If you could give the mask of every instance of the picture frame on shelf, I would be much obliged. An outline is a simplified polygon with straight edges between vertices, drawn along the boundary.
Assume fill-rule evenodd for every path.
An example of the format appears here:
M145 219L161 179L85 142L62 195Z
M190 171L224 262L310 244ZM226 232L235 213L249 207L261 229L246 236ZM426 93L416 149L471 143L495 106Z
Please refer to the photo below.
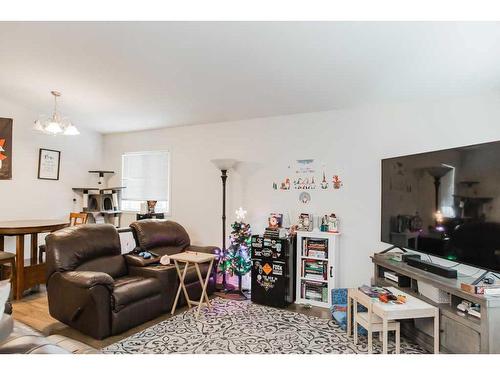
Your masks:
M60 174L60 163L61 153L60 151L40 148L39 151L38 176L38 179L47 180L59 180Z

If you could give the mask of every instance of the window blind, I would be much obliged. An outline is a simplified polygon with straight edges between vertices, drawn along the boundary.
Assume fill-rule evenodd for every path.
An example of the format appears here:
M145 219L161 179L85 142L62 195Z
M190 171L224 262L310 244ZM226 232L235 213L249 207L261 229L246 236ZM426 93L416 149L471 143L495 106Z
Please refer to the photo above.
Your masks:
M153 152L147 152L127 153L122 156L122 183L125 188L122 194L122 200L141 201L151 200L164 201L168 201L169 195L169 175L170 163L169 152L165 151L155 151Z

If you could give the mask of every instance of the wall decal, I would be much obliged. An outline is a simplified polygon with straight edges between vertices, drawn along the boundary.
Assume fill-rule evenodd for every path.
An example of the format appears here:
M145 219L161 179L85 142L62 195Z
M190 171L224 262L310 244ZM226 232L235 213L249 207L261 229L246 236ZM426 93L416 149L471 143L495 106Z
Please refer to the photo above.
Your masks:
M0 118L0 180L8 180L12 179L12 131L13 119L5 118Z
M343 186L343 182L337 174L332 175L331 184L329 181L331 177L328 177L326 165L322 163L320 168L316 168L316 163L315 159L297 159L288 166L288 171L286 177L281 180L279 179L274 180L272 184L273 190L277 190L288 191L292 189L297 190L314 190L317 188L324 191L330 190L338 190Z
M311 199L311 195L307 192L301 192L299 196L299 201L304 204L308 204L309 203Z
M334 189L339 189L343 186L343 182L341 181L339 176L338 175L334 175L333 178L333 185Z

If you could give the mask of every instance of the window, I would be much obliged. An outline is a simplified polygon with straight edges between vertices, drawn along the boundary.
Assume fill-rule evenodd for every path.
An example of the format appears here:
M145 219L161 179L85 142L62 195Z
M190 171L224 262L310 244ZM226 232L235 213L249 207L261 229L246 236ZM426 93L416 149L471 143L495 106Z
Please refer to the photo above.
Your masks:
M155 211L170 214L170 154L166 151L152 151L150 152L141 152L127 153L122 156L122 184L125 188L122 192L122 210L140 212L141 204L148 200L157 200Z

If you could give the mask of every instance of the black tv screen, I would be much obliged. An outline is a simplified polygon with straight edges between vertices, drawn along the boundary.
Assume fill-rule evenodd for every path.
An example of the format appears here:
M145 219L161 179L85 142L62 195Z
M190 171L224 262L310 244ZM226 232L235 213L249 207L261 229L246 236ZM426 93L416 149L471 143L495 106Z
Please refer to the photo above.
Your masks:
M382 201L381 238L383 242L461 263L500 273L500 141L425 153L391 158L382 160Z

